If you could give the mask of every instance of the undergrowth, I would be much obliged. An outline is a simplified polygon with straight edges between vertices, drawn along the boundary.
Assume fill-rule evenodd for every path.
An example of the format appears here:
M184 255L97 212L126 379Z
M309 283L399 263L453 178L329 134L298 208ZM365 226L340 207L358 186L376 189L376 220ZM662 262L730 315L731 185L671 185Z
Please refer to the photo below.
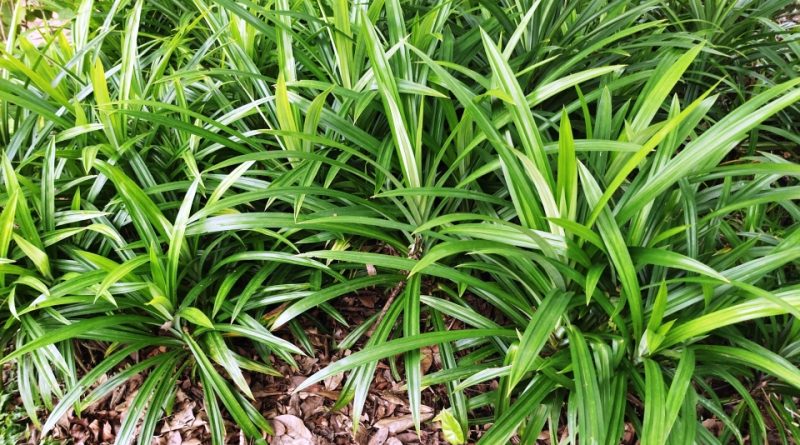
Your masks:
M348 324L333 302L366 288L392 296L362 325L350 325L347 346L365 345L306 380L296 391L336 374L348 373L337 407L350 403L358 420L379 360L400 358L411 409L418 427L422 387L445 385L450 409L439 416L451 443L464 443L475 411L492 413L480 444L533 443L543 429L555 437L566 429L568 443L618 444L627 424L643 444L787 443L798 436L796 397L800 388L800 332L798 143L798 28L786 17L791 1L463 0L459 1L153 0L3 2L4 46L0 51L0 281L3 363L15 362L25 415L46 435L68 410L81 411L136 374L147 374L117 433L117 443L148 443L184 374L202 384L213 443L224 443L224 412L254 441L261 444L271 425L250 403L253 396L242 371L272 373L273 359L294 365L296 355L315 353L302 328L310 310L320 310L335 323ZM78 373L76 350L88 340L106 345L105 357L85 373ZM422 375L419 349L437 344L443 367ZM164 350L120 370L132 353ZM466 388L494 380L498 389L476 395ZM722 425L718 437L702 426L711 417ZM45 25L29 29L29 17L42 16ZM251 355L240 355L233 345L247 345ZM62 25L45 24L55 11Z

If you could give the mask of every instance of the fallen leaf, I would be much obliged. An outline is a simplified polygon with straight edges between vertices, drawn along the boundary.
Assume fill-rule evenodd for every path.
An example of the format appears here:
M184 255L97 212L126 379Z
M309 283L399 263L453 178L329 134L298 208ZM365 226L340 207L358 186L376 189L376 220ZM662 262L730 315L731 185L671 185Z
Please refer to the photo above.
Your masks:
M389 432L387 428L379 428L377 432L373 434L368 443L368 445L383 445L388 438Z
M387 428L390 434L395 434L409 429L414 427L414 422L412 417L409 413L408 415L383 419L375 423L375 428ZM431 419L434 415L431 413L420 413L420 421L425 421Z
M314 445L313 437L311 433L300 418L286 414L278 416L273 419L276 433L271 442L271 445ZM277 433L282 426L283 434L279 435Z
M165 422L161 429L161 433L165 433L184 429L194 425L196 418L194 413L195 403L186 399L169 420Z
M342 381L345 373L340 373L329 377L323 380L325 389L329 391L332 391L338 388Z
M427 374L431 367L433 363L434 357L433 358L434 350L430 347L422 348L421 353L420 365L422 374Z
M168 438L167 445L182 445L183 443L182 437L181 437L180 433L176 431L173 431L169 433Z
M103 428L102 431L102 440L105 442L113 442L115 438L115 435L112 426L109 422L104 422Z

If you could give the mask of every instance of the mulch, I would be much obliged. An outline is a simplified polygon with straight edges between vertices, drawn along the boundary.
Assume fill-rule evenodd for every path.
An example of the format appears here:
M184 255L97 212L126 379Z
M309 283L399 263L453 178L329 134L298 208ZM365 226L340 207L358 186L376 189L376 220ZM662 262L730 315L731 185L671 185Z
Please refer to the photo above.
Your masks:
M280 361L269 363L280 373L279 377L243 371L255 398L254 405L273 425L275 435L267 438L270 445L391 445L407 444L434 445L446 444L434 416L441 410L448 407L445 388L441 385L425 389L422 395L421 432L415 431L403 382L394 378L386 361L379 363L357 429L353 426L351 405L339 410L332 410L346 377L342 375L333 376L296 394L292 391L309 376L336 360L360 349L363 343L359 342L350 350L333 349L349 333L348 329L331 321L320 310L303 319L302 324L315 352L314 356L295 356L298 365L295 369ZM140 373L77 416L71 411L61 419L51 436L56 442L88 445L113 443L122 419L146 376ZM180 383L170 415L164 418L157 427L152 445L197 445L211 443L208 420L203 403L203 392L198 379L190 379L188 375ZM351 326L357 326L385 304L386 295L376 291L368 291L340 298L336 305ZM422 349L422 367L425 374L442 368L437 347ZM226 420L226 443L241 445L250 443L232 421ZM102 345L76 343L76 349L90 357L97 354ZM470 432L470 443L476 441L489 425L477 425ZM39 443L41 438L36 428L29 424L29 444ZM253 359L258 359L243 343L237 352ZM275 334L291 338L289 332L279 331ZM134 362L135 357L120 366L124 368ZM398 367L402 370L402 362L398 358ZM154 350L142 355L160 353Z
M292 393L293 389L308 376L328 364L318 357L297 357L299 370L285 365L276 364L283 377L246 374L255 398L254 405L272 424L276 434L267 440L272 445L389 445L408 444L433 445L444 444L436 423L430 421L434 415L434 405L442 405L432 390L426 390L425 401L422 411L422 430L419 435L414 431L405 391L392 377L389 367L384 364L379 364L358 428L354 431L349 406L337 411L331 410L344 381L343 375L331 377L296 394ZM137 375L103 399L92 405L78 417L71 412L61 419L51 436L59 442L88 445L113 443L126 411L143 381L144 375ZM181 383L176 393L172 414L161 421L151 445L197 445L210 443L208 421L203 404L203 392L200 385L186 377ZM249 443L234 423L226 421L226 443L243 445ZM31 424L29 444L38 443L40 436Z
M357 429L353 426L351 405L338 410L333 409L346 378L343 374L330 377L297 393L293 390L308 377L331 363L360 349L363 343L357 342L350 351L334 349L349 333L349 329L335 323L322 311L315 311L301 320L307 336L314 349L314 355L294 357L298 366L294 368L281 361L271 360L270 365L278 371L279 376L243 372L255 398L253 405L272 424L275 435L266 438L270 445L446 445L439 424L433 420L436 414L449 406L446 390L441 384L427 388L422 393L421 432L415 432L403 381L394 377L388 362L383 361L378 364ZM147 375L138 374L78 415L71 411L60 420L51 435L55 442L79 445L113 444L124 416ZM187 376L181 380L168 416L161 419L150 445L199 445L211 443L208 419L204 406L203 390L198 380ZM343 297L336 302L336 306L351 326L357 326L382 307L386 299L385 293L367 291ZM438 347L422 348L421 366L424 374L442 369ZM226 419L226 445L246 445L251 443L231 419ZM85 363L92 363L98 354L102 355L105 345L91 342L75 344L77 352L86 358ZM154 349L132 357L98 383L139 360L165 351ZM502 315L492 313L494 307L468 295L468 302L483 313L498 318ZM468 444L474 444L491 425L470 425ZM554 442L544 430L537 440L537 444L546 445L561 441L568 432L563 428ZM497 381L491 381L468 389L472 395L497 388ZM621 444L630 445L636 443L633 426L627 423ZM28 444L40 444L41 437L36 427L28 424ZM712 416L702 424L716 435L721 423ZM258 360L245 343L240 343L237 353ZM3 381L13 380L13 369L7 366L3 370ZM460 329L464 327L456 320L448 319L448 329ZM290 332L278 331L277 334L290 339ZM399 357L396 369L403 369ZM474 412L478 417L488 413ZM21 407L21 401L17 397L16 404Z

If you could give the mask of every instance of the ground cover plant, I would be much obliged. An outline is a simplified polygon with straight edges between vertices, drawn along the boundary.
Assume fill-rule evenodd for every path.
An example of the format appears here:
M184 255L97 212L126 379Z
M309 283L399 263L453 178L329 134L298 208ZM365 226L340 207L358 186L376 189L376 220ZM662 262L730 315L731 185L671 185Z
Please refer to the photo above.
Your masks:
M70 411L78 415L135 376L143 379L113 437L117 444L148 443L174 404L178 383L188 379L201 387L212 444L224 444L232 423L253 443L265 443L274 430L256 406L248 377L320 352L305 330L343 328L349 335L326 348L354 351L328 364L294 388L296 392L345 372L335 408L349 406L356 429L380 361L404 384L414 426L420 430L424 388L443 388L436 415L442 439L452 444L536 443L541 438L580 444L792 443L800 434L797 418L800 383L800 216L797 154L800 88L796 15L791 1L484 1L130 0L3 2L3 46L0 50L0 304L4 367L13 367L15 386L27 420L46 437ZM364 291L379 297L367 320L353 324L339 302ZM421 348L437 347L438 364L423 374ZM85 367L86 345L101 353Z

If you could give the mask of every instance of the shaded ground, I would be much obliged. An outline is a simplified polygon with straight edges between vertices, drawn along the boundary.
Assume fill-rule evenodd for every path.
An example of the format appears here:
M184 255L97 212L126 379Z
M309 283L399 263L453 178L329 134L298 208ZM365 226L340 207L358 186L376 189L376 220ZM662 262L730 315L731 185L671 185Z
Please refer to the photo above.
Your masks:
M345 375L333 376L296 394L292 391L309 376L339 359L361 349L365 338L355 343L350 350L335 349L352 330L381 309L389 298L386 291L367 290L332 301L334 306L348 322L349 328L336 323L323 311L317 309L298 319L315 353L308 356L295 356L298 366L295 370L285 363L273 360L269 364L277 371L275 376L243 371L255 398L254 406L272 423L276 435L267 438L270 445L398 445L402 444L447 445L434 416L449 405L445 388L441 385L426 388L422 395L422 429L419 435L414 431L403 382L394 376L388 362L382 361L378 365L360 421L360 427L354 432L350 406L334 412L333 407L343 387ZM146 376L140 373L76 417L72 411L61 420L47 444L113 444L124 416ZM187 375L176 390L175 401L157 427L152 445L198 445L211 443L202 387ZM0 445L16 443L38 444L41 438L36 428L27 421L18 395L0 389ZM82 342L75 345L86 368L103 356L106 346L98 343ZM442 366L437 346L423 349L421 362L423 374L439 371ZM490 318L502 321L504 316L480 299L464 295L471 307ZM697 412L704 426L718 438L724 426L713 414L701 409ZM226 420L226 444L245 445L249 443L232 421ZM165 351L154 349L128 360L106 378L136 362ZM564 440L568 431L562 427L557 441L553 441L547 431L541 433L536 445L547 445ZM470 426L468 444L475 444L490 424ZM717 392L731 396L728 405L731 412L742 402L732 389L717 388ZM496 389L497 381L492 381L466 389L474 395ZM626 424L621 444L634 445L636 441L633 425ZM5 366L1 380L6 384L14 382L13 368ZM457 320L446 318L447 329L464 329L463 325ZM260 360L246 347L239 347L236 352L251 359ZM630 398L632 409L643 410L642 401ZM275 333L292 340L292 334L286 328ZM478 410L472 413L472 417L491 416ZM402 370L402 361L398 357L395 368ZM771 436L770 443L779 443L778 436ZM707 382L713 384L726 386L725 382ZM750 444L749 436L745 435L744 442Z
M399 443L440 444L437 425L426 421L419 437L414 433L404 391L400 389L400 384L393 381L387 365L379 366L361 421L362 426L353 434L349 408L336 412L331 410L342 386L342 376L333 377L298 394L290 394L295 386L322 366L319 358L297 357L301 368L293 372L288 366L278 367L287 377L249 375L250 384L256 399L256 406L266 418L271 420L276 434L268 440L272 445L341 444L395 445ZM80 419L72 414L62 419L52 437L60 442L67 441L77 444L93 444L112 443L121 420L142 381L142 376L138 376L87 410ZM203 390L186 379L177 391L175 404L171 414L163 420L157 431L158 435L153 441L153 445L196 445L210 443L207 419L203 405ZM227 444L247 444L234 424L229 423L225 426L228 433ZM426 405L423 409L423 421L433 418L433 408ZM38 440L35 429L31 428L30 444Z
M334 349L349 334L351 329L382 308L387 298L386 293L370 290L340 298L334 305L348 321L350 329L335 323L322 311L315 311L300 320L314 352L312 356L295 356L298 366L297 370L278 360L271 363L279 376L243 372L255 398L254 406L272 423L276 435L268 438L270 445L398 445L402 444L441 445L447 444L434 417L441 410L449 406L445 388L440 385L425 389L422 395L422 429L419 435L414 431L403 381L395 379L387 362L379 362L360 421L360 426L354 434L350 405L339 411L332 410L344 383L344 375L333 376L296 394L292 391L309 376L352 351ZM146 376L140 373L77 416L70 411L51 434L52 443L88 444L113 444L121 421ZM209 425L203 402L203 389L187 375L176 390L175 401L157 427L152 445L198 445L210 443ZM16 427L21 430L28 423L24 440L21 435L16 441L0 438L0 445L15 443L37 444L41 438L36 427L30 424L21 409L19 397L7 397L7 404L16 408ZM105 345L90 342L75 345L87 366L103 355ZM424 374L442 369L437 347L422 349L422 369ZM232 421L226 420L226 444L244 445L249 443ZM495 309L481 300L466 295L470 305L490 317L501 319L502 315L493 313ZM490 425L473 425L467 442L473 445ZM164 351L153 349L139 357L132 357L109 376L136 362ZM479 394L497 388L497 382L493 381L467 389ZM633 445L635 441L632 425L626 425L622 444ZM542 432L536 444L547 445L553 443L548 432ZM13 381L13 369L7 367L3 373L3 382ZM243 347L236 352L252 359L259 360L251 351ZM448 329L462 329L460 322L448 318ZM719 428L719 422L713 419L705 426L712 431ZM290 339L290 332L281 330L275 333ZM352 350L360 350L363 340L353 345ZM398 359L397 368L402 370L402 361ZM479 417L483 414L477 410L473 415Z
M255 405L265 417L272 422L276 435L267 439L271 445L338 444L380 445L415 444L443 444L436 423L430 421L434 415L434 405L438 396L431 390L426 390L423 411L423 428L419 436L414 432L405 393L400 384L392 378L389 367L382 363L378 368L361 420L361 426L354 435L350 407L335 412L331 409L342 387L343 376L334 376L297 394L291 394L297 384L329 362L323 353L314 357L297 357L299 369L293 370L287 365L277 365L282 377L267 376L259 374L245 374L256 399ZM85 410L80 417L71 412L60 420L52 435L56 443L91 444L113 443L124 415L142 383L144 375L139 374ZM203 389L186 377L177 390L174 405L157 428L157 437L152 441L152 445L197 445L210 443L209 429L203 402ZM248 444L234 423L226 422L227 444ZM33 444L40 440L38 430L30 423L25 439L22 435L16 439ZM18 407L22 404L18 397L9 397L9 405ZM15 420L26 422L24 414L17 408ZM11 378L13 370L7 369L6 377Z
M339 358L350 354L351 350L336 350L332 346L340 343L350 330L334 323L321 311L301 323L315 352L314 356L296 356L298 370L282 362L271 363L281 376L245 372L245 376L256 400L254 405L273 425L276 435L267 439L271 445L350 445L447 444L441 437L438 423L431 421L436 413L447 406L445 388L439 387L429 388L423 391L422 429L419 435L414 431L406 394L401 382L393 378L390 367L384 362L379 363L360 421L360 426L354 434L350 406L338 411L331 410L342 388L345 375L333 376L296 394L291 394L295 387L309 376ZM123 417L144 379L145 374L139 374L76 417L72 411L60 421L52 436L56 443L93 444L113 443ZM153 445L195 445L211 443L201 387L186 376L177 390L174 404L157 428ZM356 326L380 309L387 297L377 292L367 292L344 297L335 305L352 326ZM424 372L435 371L442 367L436 347L423 349L422 367ZM102 355L103 344L78 344L86 363L92 363L98 354ZM248 444L234 423L227 421L227 444ZM28 425L26 443L37 443L40 438L34 425ZM479 437L485 426L476 426L471 434L473 441ZM250 350L239 348L240 354L257 359ZM134 357L127 361L121 368L146 357ZM12 380L12 369L7 369L4 381ZM291 337L288 332L278 331L279 336ZM153 349L146 356L161 353L158 349ZM8 403L21 406L19 398ZM363 342L357 342L352 350L358 350ZM334 327L323 332L325 325Z

